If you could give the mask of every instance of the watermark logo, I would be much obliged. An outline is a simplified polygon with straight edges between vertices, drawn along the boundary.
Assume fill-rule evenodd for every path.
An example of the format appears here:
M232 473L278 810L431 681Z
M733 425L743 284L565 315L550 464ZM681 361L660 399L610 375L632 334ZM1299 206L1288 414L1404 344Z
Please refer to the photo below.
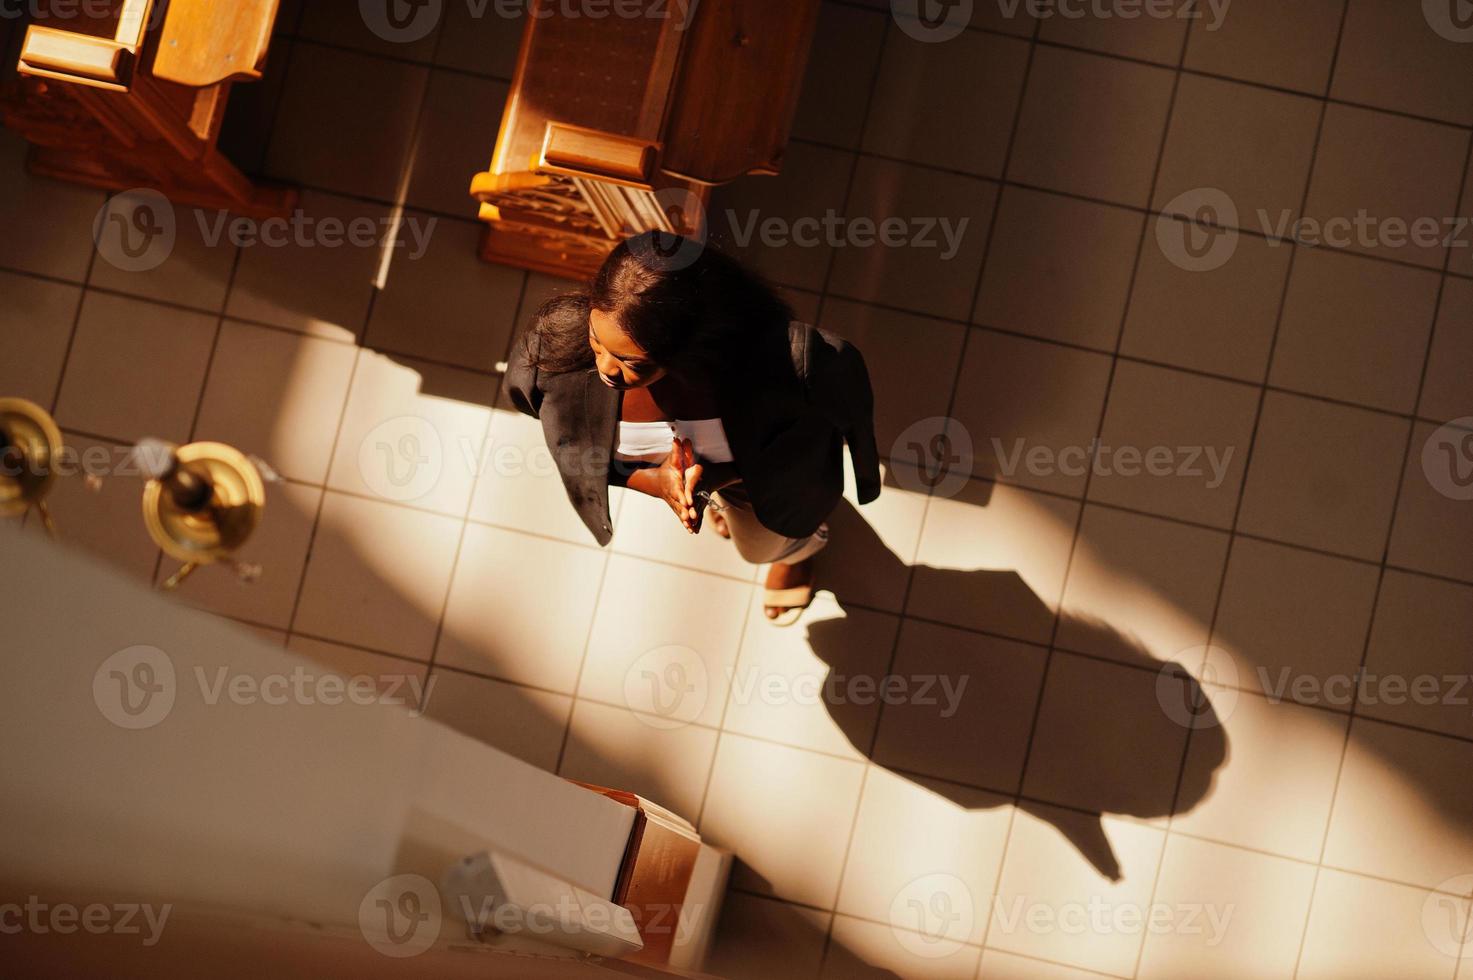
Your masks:
M998 475L1011 480L1021 471L1035 477L1050 477L1056 475L1079 477L1091 472L1096 476L1132 478L1137 476L1176 477L1203 481L1206 489L1216 490L1225 482L1236 447L1156 445L1142 448L1138 446L1112 446L1095 439L1087 446L1056 447L1038 444L1029 446L1024 438L1016 438L1010 447L994 436L991 440Z
M891 467L891 475L897 484L908 491L944 497L953 497L962 490L973 473L974 449L970 433L958 420L946 417L933 417L917 421L901 432L892 445L889 458L894 462L908 465Z
M15 935L25 933L33 935L70 935L82 932L94 935L141 935L141 945L148 948L157 945L173 908L172 904L154 905L143 903L90 904L81 906L65 903L49 903L35 895L30 895L25 902L7 902L0 905L0 935Z
M973 934L977 919L975 903L970 890L962 880L951 874L937 873L917 878L900 890L892 901L889 918L892 933L901 947L920 958L939 959L958 952Z
M1423 471L1431 486L1441 495L1457 501L1473 501L1473 416L1456 419L1438 428L1424 444L1422 452Z
M120 650L108 657L95 671L92 684L94 701L104 718L121 728L135 730L152 728L166 719L173 707L177 692L177 682L173 663L166 653L157 647L141 645Z
M441 896L434 884L418 874L402 874L385 879L369 890L361 901L358 915L360 931L370 946L384 955L397 958L413 957L430 949L439 938L443 920Z
M1471 218L1460 216L1431 216L1377 215L1362 207L1350 213L1321 216L1298 215L1288 208L1275 213L1260 207L1252 214L1257 226L1239 222L1247 218L1224 191L1214 188L1199 188L1183 193L1166 204L1156 221L1156 240L1163 254L1174 264L1189 272L1209 272L1221 268L1234 256L1243 230L1262 235L1268 247L1294 245L1309 248L1324 247L1381 253L1410 249L1429 250L1469 247Z
M668 216L677 233L659 230L629 238L631 252L643 265L658 271L673 271L686 268L696 262L705 249L709 232L707 212L698 194L684 187L669 187L653 193L655 206Z
M640 720L655 728L668 730L682 727L694 721L704 708L709 696L709 675L704 662L695 650L681 645L667 645L648 651L637 659L626 672L624 680L624 695L626 704Z
M1473 907L1468 900L1441 893L1448 892L1466 896L1473 891L1473 874L1463 874L1443 881L1424 901L1422 912L1422 927L1429 942L1440 954L1457 959L1473 958Z
M439 483L444 465L444 449L439 433L428 420L417 416L400 416L382 422L369 432L360 445L358 455L360 475L371 492L387 500L404 503L421 499L433 491Z
M618 19L677 19L674 30L681 31L688 29L700 0L541 0L464 0L467 15L472 21L494 16L505 20L544 19L555 18L568 21ZM360 12L366 26L377 36L392 43L414 43L428 36L442 20L446 0L360 0Z
M1422 4L1424 17L1429 26L1442 38L1458 43L1473 43L1473 3L1468 0L1423 0Z
M892 16L902 31L915 40L928 43L938 43L950 40L960 35L971 23L974 12L974 0L891 0Z
M225 664L209 668L196 664L190 673L178 674L171 657L157 647L137 646L121 650L107 658L93 674L93 694L96 705L106 719L126 730L153 728L168 717L181 694L190 695L196 688L200 702L208 708L222 705L279 707L292 705L337 707L387 705L408 708L415 714L424 714L437 679L426 680L421 671L344 676L332 670L317 670L299 664L286 671L257 675L234 672Z
M365 24L375 35L391 43L414 43L427 37L438 25L443 14L444 0L359 0L360 13Z
M224 242L242 248L277 248L294 247L303 249L352 247L377 250L404 249L409 260L416 261L425 255L439 218L431 217L386 215L378 219L362 216L348 220L332 216L317 217L299 209L284 217L273 217L262 220L232 215L225 211L208 212L197 208L193 215L202 241L209 248L217 248Z
M298 209L288 215L259 219L197 208L178 212L163 194L149 189L134 189L114 196L98 211L93 228L94 243L101 258L124 272L147 272L160 266L172 255L177 243L180 221L191 215L202 243L207 247L333 249L344 247L403 251L411 262L425 256L439 219L420 215L343 218L332 216L315 216Z
M81 20L90 21L104 28L107 35L131 35L156 28L162 21L168 5L160 3L150 5L142 4L128 4L120 12L118 0L0 0L0 20L25 19L42 27L58 21L64 29L76 31L79 27L75 22ZM148 15L146 24L142 18L146 11ZM90 34L94 31L81 31Z
M1204 30L1214 32L1222 28L1232 0L1193 0L1183 3L1178 0L998 0L1000 12L1009 19L1016 17L1020 8L1036 21L1057 18L1069 20L1092 19L1102 21L1120 20L1131 21L1139 19L1201 21Z
M1197 188L1183 193L1166 204L1156 221L1155 233L1158 246L1166 258L1184 271L1195 272L1215 271L1225 265L1236 252L1240 233L1237 229L1239 214L1235 204L1226 192L1216 188Z
M997 932L1010 935L1023 931L1037 935L1060 934L1069 936L1167 934L1204 937L1204 945L1209 948L1218 946L1225 938L1236 909L1234 904L1218 905L1198 903L1111 903L1099 896L1092 896L1085 902L1069 902L1056 905L1028 900L1021 895L1006 903L999 897L994 900L994 921Z
M157 268L165 262L173 252L177 238L177 222L173 205L162 193L151 189L137 188L113 196L100 209L94 221L93 238L97 252L108 263L124 272L146 272Z
M738 247L747 248L756 242L769 249L798 248L873 248L935 250L941 262L949 262L959 254L971 217L923 216L845 216L833 209L826 210L822 216L807 215L794 218L778 215L765 216L756 208L743 217L736 209L727 209L728 234Z
M1214 646L1197 646L1180 652L1177 660L1164 663L1158 672L1156 684L1157 700L1164 713L1175 723L1190 730L1201 730L1219 727L1228 720L1236 706L1239 696L1237 667L1234 660L1226 651ZM1181 663L1202 661L1199 681L1191 676ZM1208 684L1212 689L1209 697Z
M769 706L868 706L879 704L895 707L904 706L935 708L940 719L949 719L959 712L971 676L967 674L848 674L837 670L820 673L802 672L792 676L749 667L741 670L727 668L731 687L731 704L760 703Z
M1473 705L1473 675L1452 673L1444 674L1378 674L1362 667L1352 674L1339 673L1322 676L1311 674L1295 674L1291 667L1282 667L1276 673L1259 666L1255 673L1268 703L1277 704L1287 701L1300 704L1348 709L1354 706L1452 706L1467 708Z

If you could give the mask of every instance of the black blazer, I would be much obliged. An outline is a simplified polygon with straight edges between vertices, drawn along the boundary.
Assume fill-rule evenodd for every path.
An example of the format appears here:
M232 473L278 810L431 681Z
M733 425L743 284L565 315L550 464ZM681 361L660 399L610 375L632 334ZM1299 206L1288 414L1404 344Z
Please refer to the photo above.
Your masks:
M772 373L754 377L734 367L740 377L718 391L717 404L738 473L760 522L770 530L796 539L812 534L834 509L843 493L842 448L848 442L860 504L877 498L881 484L873 421L873 396L867 369L858 350L832 334L795 322L789 327L787 359L781 351L769 352L769 359L781 363ZM536 368L525 343L517 343L506 374L506 391L519 411L541 419L545 438L574 508L602 546L613 537L607 487L628 477L613 464L623 392L605 386L593 371L551 375Z

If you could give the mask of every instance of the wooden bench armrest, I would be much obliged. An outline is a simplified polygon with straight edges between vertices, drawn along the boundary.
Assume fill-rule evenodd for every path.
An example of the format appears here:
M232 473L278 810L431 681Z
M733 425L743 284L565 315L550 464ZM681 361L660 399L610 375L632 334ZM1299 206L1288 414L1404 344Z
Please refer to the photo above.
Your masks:
M534 170L607 180L648 187L659 151L659 145L645 140L557 122L548 122L546 128L540 155Z
M167 13L152 71L156 78L195 88L204 88L230 80L254 81L261 77L280 0L173 0Z
M32 25L27 31L17 69L23 73L115 89L125 89L133 62L133 53L125 46L115 41L58 29Z
M138 53L145 37L154 0L124 0L118 14L114 37L110 39L90 34L33 24L28 28L18 66L19 72L95 87L126 91Z

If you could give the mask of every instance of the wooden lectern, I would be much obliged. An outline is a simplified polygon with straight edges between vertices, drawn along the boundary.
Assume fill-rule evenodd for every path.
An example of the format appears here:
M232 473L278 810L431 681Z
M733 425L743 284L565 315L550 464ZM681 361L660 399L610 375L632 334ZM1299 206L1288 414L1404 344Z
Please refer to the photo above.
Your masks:
M215 147L232 83L260 79L279 0L109 0L82 5L73 0L38 0L36 15L25 36L17 65L19 76L0 102L4 123L35 145L28 164L33 173L111 190L154 188L176 203L229 210L251 217L284 216L296 202L293 190L255 186Z
M475 177L470 188L488 225L482 248L483 259L573 278L589 276L621 238L654 229L690 235L701 232L710 188L748 174L776 174L781 166L819 9L818 0L638 0L639 17L619 14L620 3L605 17L570 16L558 0L538 0L527 20L519 60L490 168Z

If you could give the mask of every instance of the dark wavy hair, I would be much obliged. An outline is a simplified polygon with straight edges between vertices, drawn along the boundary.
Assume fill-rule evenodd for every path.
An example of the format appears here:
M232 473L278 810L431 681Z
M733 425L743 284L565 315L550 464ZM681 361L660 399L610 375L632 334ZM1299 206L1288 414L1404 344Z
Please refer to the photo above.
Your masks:
M594 370L595 360L588 338L591 309L612 316L654 363L677 375L700 369L719 380L730 370L732 357L741 357L749 369L771 364L777 351L787 364L788 325L793 318L792 310L763 279L715 248L663 233L646 233L619 243L584 289L548 300L537 312L525 341L531 361L550 374Z

